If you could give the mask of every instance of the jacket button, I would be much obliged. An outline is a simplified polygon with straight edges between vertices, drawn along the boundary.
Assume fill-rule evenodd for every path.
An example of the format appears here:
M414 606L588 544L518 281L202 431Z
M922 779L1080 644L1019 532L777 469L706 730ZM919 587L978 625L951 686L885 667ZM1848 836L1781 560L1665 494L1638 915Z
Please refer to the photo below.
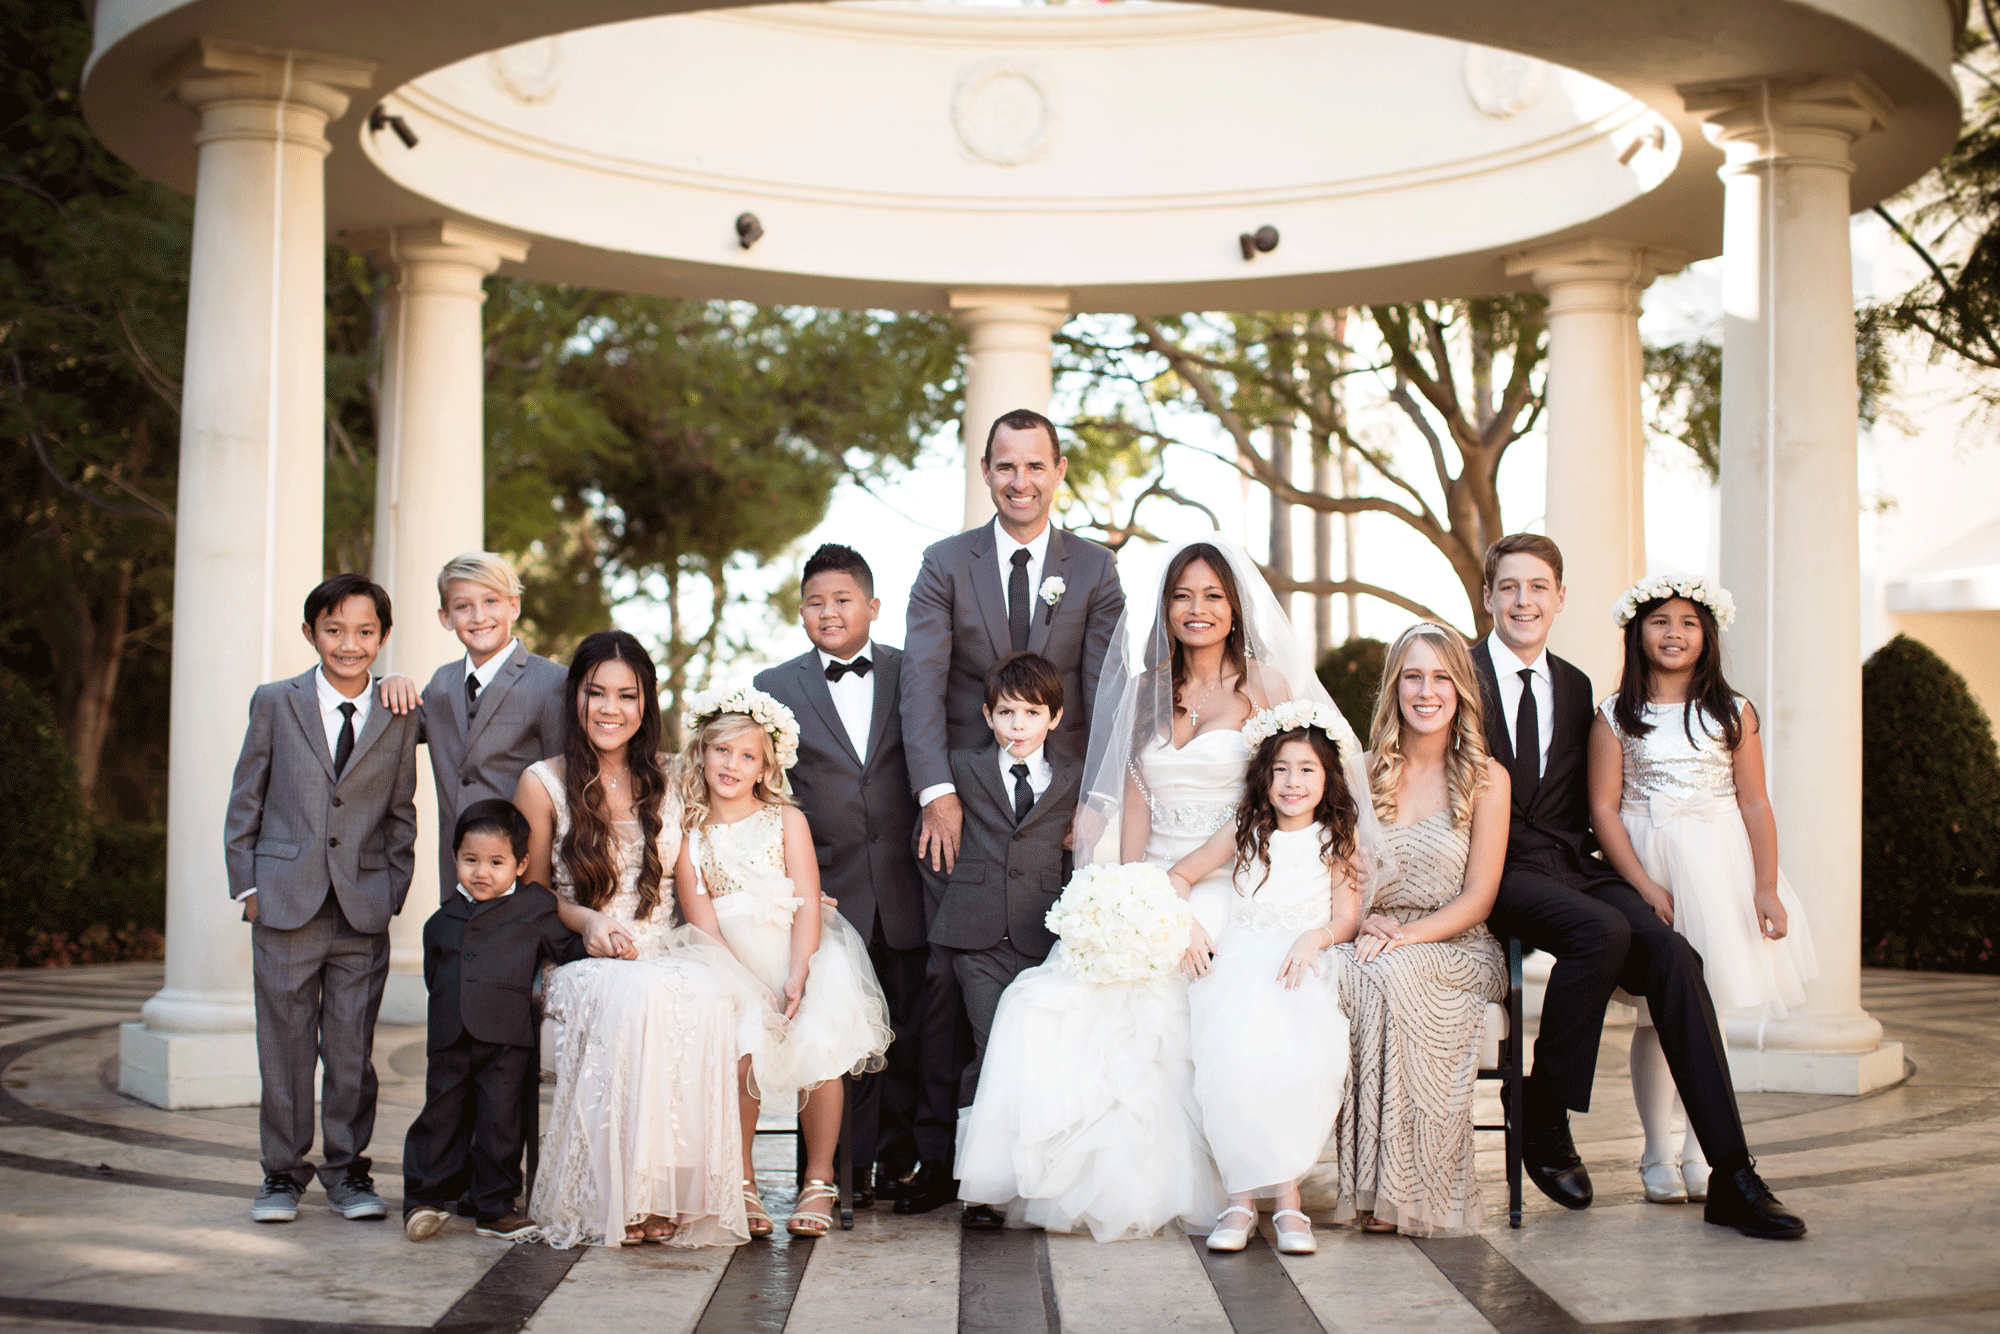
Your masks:
M1014 869L1010 871L1010 876L1013 878L1020 878L1023 873L1020 869Z
M472 781L469 777L461 778L461 785L467 787L471 785Z
M330 837L328 840L328 846L331 848L337 848L339 844L339 841L337 837Z
M871 843L881 843L881 835L877 834L875 835L871 835L870 840Z
M330 804L337 808L343 806L343 799L337 796L331 798Z

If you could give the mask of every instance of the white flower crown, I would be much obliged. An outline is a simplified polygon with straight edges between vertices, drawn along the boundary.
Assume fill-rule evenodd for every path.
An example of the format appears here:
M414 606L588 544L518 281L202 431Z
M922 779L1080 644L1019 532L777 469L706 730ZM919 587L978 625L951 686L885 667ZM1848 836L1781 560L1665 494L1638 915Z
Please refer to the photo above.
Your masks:
M1342 760L1349 758L1349 747L1343 736L1339 715L1332 707L1309 699L1287 701L1258 712L1242 728L1243 740L1253 751L1271 737L1285 732L1306 728L1318 728L1332 740Z
M749 686L740 686L699 692L687 698L683 725L691 734L708 719L727 712L746 715L763 728L772 739L778 764L783 771L792 768L798 760L799 727L795 716L787 706L766 693Z
M1702 604L1711 611L1719 629L1728 629L1735 618L1735 601L1728 591L1698 575L1660 575L1644 577L1621 594L1611 611L1616 627L1625 628L1635 616L1639 607L1650 601L1673 598L1682 598Z

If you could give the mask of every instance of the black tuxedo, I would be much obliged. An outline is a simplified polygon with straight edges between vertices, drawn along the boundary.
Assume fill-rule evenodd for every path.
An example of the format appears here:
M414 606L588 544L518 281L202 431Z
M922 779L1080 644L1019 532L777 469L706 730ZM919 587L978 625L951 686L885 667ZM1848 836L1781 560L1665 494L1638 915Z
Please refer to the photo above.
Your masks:
M469 1191L479 1221L493 1222L513 1211L522 1186L522 1109L537 1068L535 1023L530 998L536 969L542 958L565 964L585 957L583 941L560 923L554 895L541 885L519 884L512 895L477 903L456 892L424 925L424 971L429 993L425 1105L408 1132L404 1150L405 1212L422 1204L452 1210Z
M1516 784L1505 867L1489 925L1555 957L1541 1016L1530 1088L1544 1109L1588 1111L1605 1010L1614 988L1645 997L1689 1119L1713 1164L1745 1147L1723 1042L1697 952L1601 857L1591 830L1586 765L1593 706L1589 677L1552 653L1548 658L1554 702L1553 731L1542 779L1531 794ZM1515 756L1488 641L1483 640L1471 651L1484 704L1484 730L1490 753L1509 764Z
M811 828L824 892L837 900L838 908L866 942L889 1009L894 1037L884 1070L862 1077L854 1092L849 1129L854 1161L863 1169L880 1162L899 1175L915 1165L925 967L927 915L922 880L910 853L918 812L905 759L901 716L903 652L897 648L870 644L872 706L865 757L858 755L834 702L816 649L758 674L755 685L789 707L800 722L799 760L788 777Z

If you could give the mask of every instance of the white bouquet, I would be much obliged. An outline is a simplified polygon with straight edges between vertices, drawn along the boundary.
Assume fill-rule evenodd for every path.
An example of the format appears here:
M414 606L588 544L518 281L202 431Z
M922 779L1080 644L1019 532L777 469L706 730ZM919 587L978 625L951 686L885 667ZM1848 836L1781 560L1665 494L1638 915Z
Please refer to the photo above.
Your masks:
M1111 984L1153 981L1174 974L1189 943L1193 916L1189 906L1176 894L1164 870L1145 862L1119 865L1101 864L1078 868L1062 894L1044 918L1047 928L1062 939L1066 964L1081 978L1092 983Z

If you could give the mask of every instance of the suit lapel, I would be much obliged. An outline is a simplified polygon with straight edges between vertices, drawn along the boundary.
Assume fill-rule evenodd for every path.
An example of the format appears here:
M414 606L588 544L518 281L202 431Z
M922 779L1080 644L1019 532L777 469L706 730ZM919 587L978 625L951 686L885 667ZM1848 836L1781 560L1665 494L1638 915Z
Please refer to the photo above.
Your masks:
M443 687L447 698L445 702L446 710L456 727L462 743L469 737L470 719L464 692L466 658L462 657L456 662L447 666ZM461 761L469 748L468 744L461 748Z
M982 752L976 764L982 779L999 803L1000 809L1011 814L1014 808L1013 796L1000 770L1001 754L997 745Z
M1008 630L1005 595L1000 580L996 554L997 547L994 535L997 519L977 530L970 551L972 585L982 619L990 639L995 658L1005 657L1011 650L1011 637Z
M341 777L353 774L357 769L362 758L379 737L389 728L393 715L377 699L371 709L367 721L356 738L355 745ZM371 677L370 690L376 689L377 681Z
M1482 638L1472 649L1471 655L1481 680L1482 696L1490 721L1485 730L1489 751L1512 773L1514 753L1511 730L1508 726L1498 684L1497 664L1493 660L1488 641ZM1510 792L1510 804L1525 817L1530 805L1529 796L1516 788ZM1537 788L1537 794L1548 785L1544 774L1544 780Z
M293 680L290 698L293 710L312 750L322 765L329 781L335 781L332 756L327 746L324 725L318 704L317 687L312 670Z
M1031 617L1029 650L1038 653L1043 652L1051 633L1053 617L1057 609L1042 602L1038 588L1030 591L1034 601ZM1066 567L1069 555L1063 532L1051 524L1041 577L1044 582L1052 577L1063 578L1066 586L1068 582Z
M1053 799L1060 793L1068 790L1078 768L1073 764L1051 764L1052 773L1049 785L1036 799L1021 827L1025 827L1049 818L1060 818L1063 814L1058 801Z
M1574 722L1579 713L1576 675L1562 669L1570 665L1550 655L1551 692L1555 715L1547 764L1540 790L1547 790L1559 785L1584 752L1583 741L1576 733ZM1582 711L1587 717L1589 703L1584 700Z
M895 651L876 646L874 652L874 704L870 725L867 757L863 761L864 769L883 753L888 728L897 705L900 668L899 656Z
M803 685L804 691L822 722L842 750L859 768L862 762L855 753L850 735L831 696L829 687L817 650L810 650L797 662L804 678Z
M477 714L468 715L463 682L463 662L461 662L460 683L456 692L458 710L462 717L469 717L469 724L464 731L465 739L464 755L468 760L480 736L497 711L499 703L525 672L527 655L524 649L514 652L479 693Z

